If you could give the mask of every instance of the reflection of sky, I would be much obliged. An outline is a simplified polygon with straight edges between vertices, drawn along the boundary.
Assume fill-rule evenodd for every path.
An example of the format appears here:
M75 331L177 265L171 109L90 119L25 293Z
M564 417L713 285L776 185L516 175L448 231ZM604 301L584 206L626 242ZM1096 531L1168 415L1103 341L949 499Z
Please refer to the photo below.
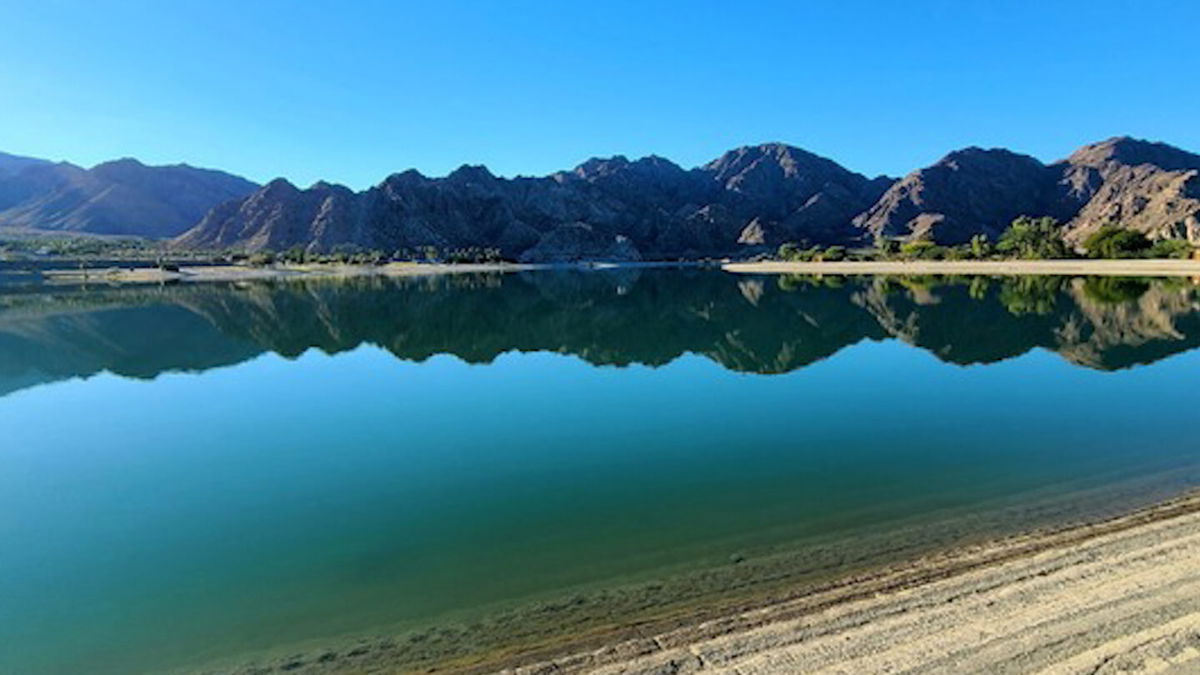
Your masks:
M268 644L430 614L790 540L866 521L910 516L1077 481L1096 483L1194 461L1197 449L1181 423L1191 417L1197 352L1114 374L1078 368L1043 350L991 366L957 367L897 342L867 342L788 375L759 376L731 372L699 356L686 356L665 367L595 368L572 356L508 353L487 366L471 366L447 355L412 364L368 346L333 358L312 350L293 362L271 354L231 367L140 381L106 375L45 385L0 398L0 535L7 544L0 554L0 643L27 641L31 650L6 657L19 666L39 654L84 654L149 630L163 660L238 638ZM53 643L65 633L75 635L70 649Z

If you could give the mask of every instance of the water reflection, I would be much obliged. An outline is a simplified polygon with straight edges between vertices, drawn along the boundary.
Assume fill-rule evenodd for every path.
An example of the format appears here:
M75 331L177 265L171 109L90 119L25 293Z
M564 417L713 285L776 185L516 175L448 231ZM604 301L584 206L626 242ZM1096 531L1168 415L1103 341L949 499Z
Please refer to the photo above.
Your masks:
M899 339L954 364L991 363L1043 347L1080 366L1109 371L1149 363L1195 347L1200 336L1197 287L1183 280L1042 277L988 278L863 278L745 277L707 270L570 271L391 279L386 278L82 289L10 288L0 296L0 394L40 383L109 371L126 377L151 378L165 371L197 371L240 362L267 351L291 357L313 348L336 354L370 342L402 359L419 360L447 352L471 363L485 363L510 350L568 353L595 365L666 364L686 352L701 354L730 370L767 374L794 371L862 340Z

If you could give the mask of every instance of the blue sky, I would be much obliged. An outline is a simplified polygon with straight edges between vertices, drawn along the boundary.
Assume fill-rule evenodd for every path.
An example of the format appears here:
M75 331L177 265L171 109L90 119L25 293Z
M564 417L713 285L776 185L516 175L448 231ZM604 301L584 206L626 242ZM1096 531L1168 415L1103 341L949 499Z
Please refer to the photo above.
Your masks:
M536 2L521 0L462 2L363 2L6 0L0 13L0 150L85 164L130 155L151 163L180 162L222 168L262 181L281 175L306 186L320 177L362 188L406 167L439 176L464 163L482 163L501 175L540 174L573 166L590 156L659 154L691 167L738 145L780 140L829 156L862 173L902 174L962 145L1005 146L1053 161L1086 142L1121 134L1158 139L1200 152L1197 28L1200 3L1175 1L937 2Z

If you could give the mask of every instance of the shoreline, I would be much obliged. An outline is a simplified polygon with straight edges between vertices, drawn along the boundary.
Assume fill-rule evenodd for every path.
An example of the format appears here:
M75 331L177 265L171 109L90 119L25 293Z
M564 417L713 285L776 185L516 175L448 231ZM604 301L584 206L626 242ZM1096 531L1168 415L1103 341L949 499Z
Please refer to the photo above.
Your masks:
M1020 535L934 554L869 573L849 576L794 599L593 650L500 671L509 675L552 673L642 674L698 672L752 674L786 672L1024 672L1058 673L1159 672L1184 673L1200 667L1200 570L1200 493L1192 493L1118 517L1050 531Z
M963 539L892 556L891 560L849 566L839 573L802 580L779 577L773 589L737 598L713 599L634 621L592 625L568 613L557 615L567 606L556 603L532 606L532 613L571 629L559 638L517 630L521 614L511 614L495 625L512 644L480 642L471 651L443 658L411 658L429 640L455 639L444 628L425 631L419 642L388 631L294 645L171 672L257 674L271 673L446 672L536 675L563 673L810 672L829 668L831 672L941 671L964 651L978 666L960 672L996 672L1001 663L1042 663L1048 669L1061 657L1078 661L1093 653L1109 658L1136 635L1165 629L1180 619L1194 620L1196 641L1200 645L1200 566L1191 562L1200 558L1200 491L1194 490L1084 519L1014 528L1012 534ZM1039 645L1033 637L1000 634L1004 625L1019 633L1029 622L1009 620L1013 614L1041 617L1054 645ZM1186 587L1186 597L1150 590L1130 597L1125 590L1158 580ZM1061 619L1068 636L1055 634L1050 623ZM1104 611L1080 617L1081 605ZM773 576L780 570L767 567L753 572ZM946 632L969 631L946 642ZM735 576L716 580L738 587ZM1049 672L1093 672L1072 667ZM914 652L896 662L894 651ZM1015 672L1041 671L1029 666Z
M286 279L323 279L371 276L394 277L464 273L528 271L540 266L507 263L455 264L403 263L389 263L382 265L362 265L348 264L326 265L280 265L257 267L238 265L182 266L176 272L155 268L126 268L116 267L84 270L66 269L43 271L42 275L46 282L52 284L107 283L124 284L186 283L254 281Z
M480 263L458 264L432 263L389 263L381 265L337 264L308 264L253 267L242 265L208 265L184 266L173 272L155 268L52 269L41 272L42 282L48 285L91 283L140 284L225 282L366 277L404 277L448 274L501 273L561 269L597 271L611 269L642 269L676 267L716 267L733 274L837 276L874 275L910 276L930 275L1003 276L1039 275L1047 276L1200 277L1200 260L1051 260L951 261L733 262L718 263L705 261L617 263L590 262L570 263Z
M1171 276L1200 277L1200 260L1144 259L1118 260L1098 260L913 261L782 262L778 261L728 263L721 265L726 272L742 274L855 275L987 275L1002 276L1025 275L1064 276Z
M429 263L395 262L380 265L358 264L281 264L259 267L235 264L182 266L176 271L163 270L156 267L138 268L113 267L89 269L51 269L40 272L45 284L54 285L90 283L133 284L193 283L310 279L331 279L365 277L406 277L451 274L506 273L542 270L575 270L598 271L617 269L641 269L691 267L717 267L717 263L694 261L690 262L647 262L625 263L591 262L567 263Z

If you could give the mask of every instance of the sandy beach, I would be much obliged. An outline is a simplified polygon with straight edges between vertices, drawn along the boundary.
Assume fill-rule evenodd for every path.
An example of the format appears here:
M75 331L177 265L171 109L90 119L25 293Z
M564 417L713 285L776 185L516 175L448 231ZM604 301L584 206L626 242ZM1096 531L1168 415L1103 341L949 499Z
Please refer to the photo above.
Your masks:
M1164 259L1133 259L1129 260L1017 260L995 261L857 261L831 262L786 262L776 261L729 263L722 266L728 272L751 274L851 275L1055 275L1080 276L1175 276L1200 277L1200 261Z
M1192 496L1106 522L1054 532L1023 536L928 558L874 574L850 579L793 601L545 663L506 670L513 675L581 672L610 674L655 673L966 673L1191 673L1200 671L1200 498Z

